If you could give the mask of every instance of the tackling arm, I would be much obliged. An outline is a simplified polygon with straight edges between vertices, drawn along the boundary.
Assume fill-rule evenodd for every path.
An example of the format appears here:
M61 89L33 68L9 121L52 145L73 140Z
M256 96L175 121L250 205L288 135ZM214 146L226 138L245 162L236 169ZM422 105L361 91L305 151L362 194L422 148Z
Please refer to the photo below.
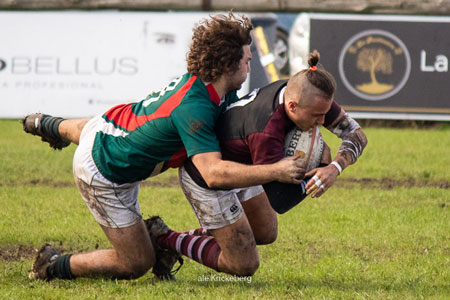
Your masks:
M202 176L209 188L219 188L226 189L252 186L267 183L273 181L278 181L286 183L292 183L297 184L301 183L301 178L304 173L303 165L297 160L298 156L288 157L274 164L258 165L247 165L225 160L222 160L221 152L210 152L193 155L192 161Z

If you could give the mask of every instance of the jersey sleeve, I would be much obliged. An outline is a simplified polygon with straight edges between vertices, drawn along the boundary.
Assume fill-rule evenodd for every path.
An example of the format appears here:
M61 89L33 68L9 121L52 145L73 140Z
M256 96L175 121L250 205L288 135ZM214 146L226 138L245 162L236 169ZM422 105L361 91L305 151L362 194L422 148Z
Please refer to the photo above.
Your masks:
M204 101L191 101L176 108L172 114L173 122L186 149L187 156L190 157L196 154L210 152L220 152L220 148L214 128L218 113L215 108L213 103L204 103Z
M337 104L334 100L329 110L326 114L325 117L325 121L323 125L324 127L329 128L334 125L335 125L339 118L342 117L343 113L342 114L343 111L339 104Z
M284 141L280 137L276 137L262 132L258 132L252 134L247 137L247 140L253 163L254 164L269 164L277 162L284 158Z

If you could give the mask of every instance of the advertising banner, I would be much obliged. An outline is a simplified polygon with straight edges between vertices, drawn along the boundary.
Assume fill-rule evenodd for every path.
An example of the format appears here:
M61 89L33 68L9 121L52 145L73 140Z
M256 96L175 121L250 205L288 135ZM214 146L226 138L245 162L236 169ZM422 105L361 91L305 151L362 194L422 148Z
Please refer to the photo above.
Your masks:
M336 100L355 117L365 118L434 120L450 120L450 76L449 69L450 47L450 17L377 16L309 14L309 51L316 49L321 53L320 63L335 76L338 86Z
M159 90L175 78L186 72L186 56L192 35L192 30L196 23L210 15L206 13L169 13L97 11L93 12L0 12L0 118L20 118L27 114L39 111L65 117L88 117L104 112L113 105L141 100L154 90Z

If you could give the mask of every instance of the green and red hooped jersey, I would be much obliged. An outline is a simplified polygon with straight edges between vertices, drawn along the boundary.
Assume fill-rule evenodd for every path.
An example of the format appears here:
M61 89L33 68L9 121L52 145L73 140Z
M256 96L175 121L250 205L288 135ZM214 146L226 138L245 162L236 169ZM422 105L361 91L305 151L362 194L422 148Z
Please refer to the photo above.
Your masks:
M215 124L222 110L229 104L238 100L235 91L227 94L222 102L214 88L211 84L205 85L200 79L190 74L186 74L174 80L162 90L154 92L142 101L113 107L103 115L104 125L96 135L92 151L92 155L97 168L104 177L113 182L119 184L135 182L156 175L169 168L177 168L183 165L185 159L199 153L214 152L220 152L220 147L215 132Z

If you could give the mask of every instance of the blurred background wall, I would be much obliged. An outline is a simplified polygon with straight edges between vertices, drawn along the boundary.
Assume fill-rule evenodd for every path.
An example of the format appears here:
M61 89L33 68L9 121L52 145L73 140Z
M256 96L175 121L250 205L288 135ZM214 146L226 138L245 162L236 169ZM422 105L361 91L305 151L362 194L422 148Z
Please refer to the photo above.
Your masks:
M326 0L307 1L293 0L266 1L262 0L162 0L158 1L128 0L0 0L0 118L17 118L37 110L68 117L85 117L99 113L116 104L140 100L153 90L159 89L176 77L185 72L185 58L193 26L202 19L216 12L226 12L230 10L248 15L257 29L254 33L252 72L241 91L241 95L279 79L285 79L307 66L307 54L315 49L320 51L322 65L335 76L338 84L336 99L354 118L450 121L450 77L448 69L450 54L450 0L407 1L393 0L386 1ZM379 55L381 64L370 63Z
M37 10L60 9L111 9L165 11L170 10L212 11L219 10L219 11L233 9L237 11L260 12L325 12L348 13L381 14L405 14L446 15L450 14L450 0L444 0L353 0L280 0L276 1L264 0L146 0L148 1L140 0L0 0L0 9L9 10Z

